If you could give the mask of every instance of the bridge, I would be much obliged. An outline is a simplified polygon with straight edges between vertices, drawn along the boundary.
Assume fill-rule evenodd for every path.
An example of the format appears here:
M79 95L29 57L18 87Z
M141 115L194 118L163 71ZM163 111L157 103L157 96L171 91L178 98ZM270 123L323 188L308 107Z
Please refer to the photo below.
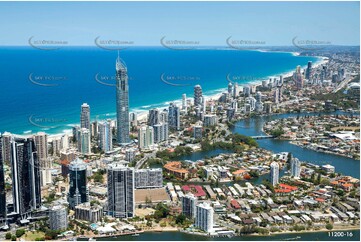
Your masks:
M142 160L137 161L136 166L135 164L135 169L140 169L148 159L149 158L154 158L156 154L156 152L151 152L153 153L149 153L145 154L144 158L140 159Z
M264 136L260 135L262 136L251 136L251 138L256 139L267 139L276 138L274 136L268 135L262 135Z

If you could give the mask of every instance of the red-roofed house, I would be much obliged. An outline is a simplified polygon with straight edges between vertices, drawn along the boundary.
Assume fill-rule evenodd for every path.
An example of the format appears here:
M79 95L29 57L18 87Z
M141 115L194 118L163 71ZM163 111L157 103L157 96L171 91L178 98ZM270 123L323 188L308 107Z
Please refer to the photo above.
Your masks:
M230 203L233 208L236 209L240 209L241 207L239 203L235 200L234 199L230 201L232 202Z
M346 183L341 185L342 189L348 192L351 191L352 187L353 189L353 185L354 184Z
M282 183L277 186L280 188L275 189L275 193L279 195L286 195L292 193L297 190L298 190L298 188L294 186L286 185L288 184L282 184Z
M199 199L205 199L207 198L206 193L200 185L185 185L181 187L184 193L186 193L190 192L196 197Z

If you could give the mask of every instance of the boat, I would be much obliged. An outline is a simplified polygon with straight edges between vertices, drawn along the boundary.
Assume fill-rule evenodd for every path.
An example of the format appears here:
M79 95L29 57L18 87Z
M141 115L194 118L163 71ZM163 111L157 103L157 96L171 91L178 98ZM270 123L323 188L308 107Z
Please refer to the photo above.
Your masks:
M133 237L138 236L140 236L138 235L140 234L136 233L131 236L135 236Z
M296 237L284 239L285 241L292 240L296 240L302 238L299 236Z

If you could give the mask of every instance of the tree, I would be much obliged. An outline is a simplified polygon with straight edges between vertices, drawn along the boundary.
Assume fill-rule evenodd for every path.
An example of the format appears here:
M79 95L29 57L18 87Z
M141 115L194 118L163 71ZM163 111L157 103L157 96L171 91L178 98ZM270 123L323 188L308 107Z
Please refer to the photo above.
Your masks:
M18 231L17 229L15 234L17 238L21 238L20 237L25 234L25 230L23 229L18 229Z
M321 180L321 174L319 173L317 177L317 181L316 184L320 184Z
M150 220L148 220L146 224L149 228L150 227L152 226L152 221Z
M270 134L275 137L277 138L284 134L284 133L283 129L279 128L277 129L271 130Z
M152 203L151 197L150 199L148 196L146 196L145 201L146 204L149 205Z
M48 229L47 231L46 229L45 235L45 239L48 240L56 239L58 234L58 231Z
M331 230L333 229L333 225L331 223L327 223L326 225L326 229Z
M92 200L91 202L90 200L90 205L92 206L96 205L94 204L100 205L100 202L96 200Z
M93 176L94 182L101 183L103 183L104 180L103 175L102 175L98 173Z
M176 223L179 224L183 224L186 219L186 216L183 214L179 214L176 218Z
M10 240L12 236L12 235L9 231L7 234L6 232L5 238L8 240Z

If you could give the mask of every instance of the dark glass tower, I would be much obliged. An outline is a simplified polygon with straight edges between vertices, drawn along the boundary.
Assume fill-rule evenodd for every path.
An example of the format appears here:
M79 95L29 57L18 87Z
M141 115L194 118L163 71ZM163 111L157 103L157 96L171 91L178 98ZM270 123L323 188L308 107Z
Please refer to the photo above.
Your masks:
M116 61L116 101L117 123L117 142L120 144L126 144L130 142L129 137L129 92L128 79L127 68L124 62L120 58L118 53L118 57Z
M41 189L40 180L39 161L34 140L31 138L23 139L25 138L13 138L11 142L11 159L12 169L13 189L14 211L19 214L21 219L25 219L31 216L31 212L35 210L41 206Z
M126 218L134 216L135 208L134 179L134 168L126 167L119 163L113 163L108 165L108 170L107 175L108 179L108 215L118 218Z
M81 203L87 202L88 200L88 195L87 182L86 173L87 167L86 163L81 160L81 159L78 158L69 164L69 187L68 200L70 208L74 209L75 206Z
M4 158L3 143L3 139L1 135L0 138L0 228L5 225L6 221L6 197L5 186L4 171L3 167L4 163Z

